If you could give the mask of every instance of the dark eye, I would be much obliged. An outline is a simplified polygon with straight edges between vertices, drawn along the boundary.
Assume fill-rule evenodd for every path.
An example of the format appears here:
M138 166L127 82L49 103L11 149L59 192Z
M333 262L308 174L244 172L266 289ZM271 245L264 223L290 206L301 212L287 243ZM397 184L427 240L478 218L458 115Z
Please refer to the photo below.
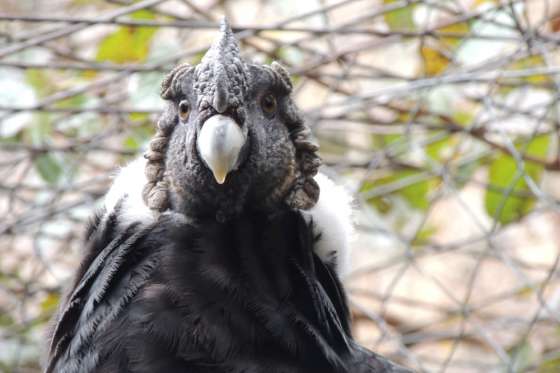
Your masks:
M263 111L267 116L271 116L274 115L277 109L277 104L276 100L274 96L270 94L268 94L262 98L261 106Z
M179 110L179 116L182 121L186 121L188 118L190 112L190 108L189 104L186 100L182 100L179 104L178 108Z

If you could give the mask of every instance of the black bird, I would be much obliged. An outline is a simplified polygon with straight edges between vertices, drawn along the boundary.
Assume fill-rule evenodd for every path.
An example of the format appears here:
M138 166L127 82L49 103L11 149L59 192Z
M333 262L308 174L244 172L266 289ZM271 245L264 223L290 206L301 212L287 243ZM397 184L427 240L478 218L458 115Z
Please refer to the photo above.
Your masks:
M197 66L179 65L163 80L161 95L167 102L166 110L157 123L157 131L144 157L121 170L106 198L105 207L92 218L85 239L86 252L67 297L60 308L52 327L46 372L186 372L190 373L291 372L409 372L360 346L352 339L345 293L337 275L342 270L349 229L347 196L328 179L317 173L320 163L316 147L290 96L292 85L287 71L277 63L266 66L245 62L240 56L238 42L224 20L220 36Z

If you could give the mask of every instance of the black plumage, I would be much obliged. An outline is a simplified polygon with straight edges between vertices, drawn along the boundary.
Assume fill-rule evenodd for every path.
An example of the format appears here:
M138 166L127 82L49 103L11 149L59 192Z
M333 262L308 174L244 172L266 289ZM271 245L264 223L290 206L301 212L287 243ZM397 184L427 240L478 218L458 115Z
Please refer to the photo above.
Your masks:
M132 192L120 195L116 203L98 213L87 230L85 255L73 285L56 318L50 341L47 372L225 372L403 372L407 371L359 346L352 340L346 297L336 271L336 264L318 255L321 230L303 211L313 206L319 197L318 187L313 178L317 170L316 146L309 141L309 134L289 99L291 85L284 70L264 68L246 64L239 59L237 45L228 26L224 23L222 37L205 58L200 69L178 68L164 82L162 96L172 102L160 123L146 163L146 184L143 195L152 217L134 213ZM217 124L221 131L239 125L244 135L232 134L242 140L234 155L237 163L230 162L227 182L219 183L219 160L206 160L200 132L218 112L236 120ZM274 92L274 117L254 103L262 90ZM188 98L192 107L188 121L178 112ZM216 79L226 80L239 73L231 84L217 83ZM228 58L236 63L223 70Z

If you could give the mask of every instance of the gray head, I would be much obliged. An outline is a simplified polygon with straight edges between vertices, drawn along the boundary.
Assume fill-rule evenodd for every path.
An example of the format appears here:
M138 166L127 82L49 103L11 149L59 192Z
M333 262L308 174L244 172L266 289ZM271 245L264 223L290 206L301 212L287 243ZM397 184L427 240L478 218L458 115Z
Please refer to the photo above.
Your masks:
M157 124L157 132L146 155L148 162L146 169L148 183L144 190L144 199L150 208L160 211L170 208L196 217L213 217L223 220L247 210L270 212L283 208L309 209L316 203L320 191L313 178L320 164L308 127L304 124L290 96L292 87L287 71L276 62L269 66L246 63L240 56L239 45L230 27L224 19L220 35L197 66L181 65L172 70L163 81L161 95L168 102L167 107Z

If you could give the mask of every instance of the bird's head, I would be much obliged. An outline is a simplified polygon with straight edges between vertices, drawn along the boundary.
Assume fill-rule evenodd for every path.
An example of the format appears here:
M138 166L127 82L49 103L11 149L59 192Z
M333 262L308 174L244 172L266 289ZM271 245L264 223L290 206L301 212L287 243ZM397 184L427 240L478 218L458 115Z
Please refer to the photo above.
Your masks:
M247 209L270 211L285 207L295 209L309 209L316 203L320 190L313 178L320 164L316 145L312 142L310 132L298 112L290 96L292 85L287 71L280 64L260 65L248 63L241 58L238 43L230 27L224 19L219 37L196 66L181 65L172 70L163 82L161 95L167 102L167 107L157 124L157 132L150 144L150 149L145 155L148 160L146 171L148 182L144 190L144 199L150 208L161 211L169 208L194 216L216 216L220 221L236 215Z

